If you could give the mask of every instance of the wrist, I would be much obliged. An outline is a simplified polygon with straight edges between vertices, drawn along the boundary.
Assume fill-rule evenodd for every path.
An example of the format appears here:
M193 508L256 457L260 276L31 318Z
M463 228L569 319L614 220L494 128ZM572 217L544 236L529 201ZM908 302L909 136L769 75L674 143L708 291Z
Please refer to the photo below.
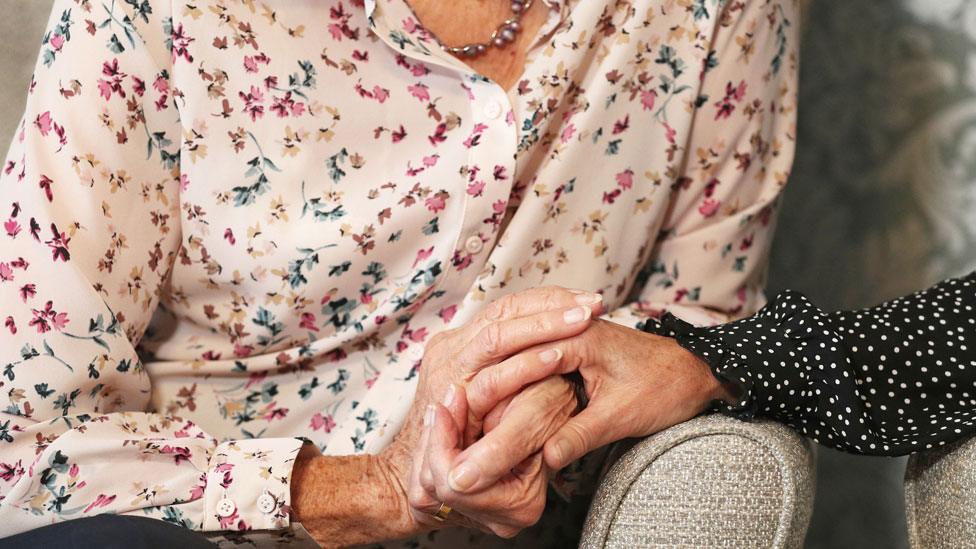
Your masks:
M683 347L674 338L669 338L680 354L684 357L684 361L695 373L695 377L699 382L696 387L696 393L699 406L699 412L707 410L714 401L721 401L731 404L737 402L735 385L724 382L715 375L708 363L693 352Z
M410 513L399 465L394 464L390 454L350 456L322 456L316 451L306 451L304 447L294 466L292 477L292 518L303 525L322 546L343 546L364 544L407 537L420 531Z
M409 450L397 441L375 456L369 456L375 463L374 467L381 472L384 479L384 484L392 489L392 496L385 499L386 503L385 507L379 515L381 520L390 522L397 533L397 538L402 538L421 533L427 529L416 521L411 513L408 496L407 485L409 481L412 461Z
M313 444L306 443L301 448L293 466L290 485L291 495L291 506L290 510L292 521L301 522L312 514L312 509L308 508L307 493L302 490L310 485L310 479L312 463L316 458L320 458L321 454Z

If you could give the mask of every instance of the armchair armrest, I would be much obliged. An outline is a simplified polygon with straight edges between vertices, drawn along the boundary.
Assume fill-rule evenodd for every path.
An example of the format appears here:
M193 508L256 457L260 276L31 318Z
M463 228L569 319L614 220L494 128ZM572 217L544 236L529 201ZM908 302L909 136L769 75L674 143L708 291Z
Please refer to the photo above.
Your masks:
M607 548L614 547L801 547L812 511L815 471L811 444L788 428L769 422L744 422L722 416L703 416L644 439L625 454L610 470L598 489L584 527L581 547Z
M905 477L905 499L910 545L915 549L976 547L976 437L962 442L936 450L913 455L909 460Z

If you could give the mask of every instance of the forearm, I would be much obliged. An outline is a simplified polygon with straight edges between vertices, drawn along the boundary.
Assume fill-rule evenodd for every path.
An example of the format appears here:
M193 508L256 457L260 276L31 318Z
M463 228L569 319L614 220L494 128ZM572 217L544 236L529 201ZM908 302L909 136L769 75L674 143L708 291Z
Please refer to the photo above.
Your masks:
M399 479L403 478L392 461L382 456L368 455L346 456L323 456L306 444L296 461L292 477L292 519L302 524L322 547L348 546L402 538L419 532L420 527L411 519L404 494L405 490Z

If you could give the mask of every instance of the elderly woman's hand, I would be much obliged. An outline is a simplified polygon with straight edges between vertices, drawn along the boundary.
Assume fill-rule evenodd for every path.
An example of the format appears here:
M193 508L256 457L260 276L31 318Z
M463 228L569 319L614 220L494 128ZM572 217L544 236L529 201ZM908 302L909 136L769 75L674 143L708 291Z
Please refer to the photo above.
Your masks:
M485 419L486 432L481 444L501 463L511 463L503 474L490 486L478 491L463 493L456 490L456 482L464 483L465 479L448 476L452 469L465 459L464 440L469 415L466 394L463 388L450 388L443 403L428 408L423 436L413 461L414 468L409 491L411 505L418 521L433 526L437 525L432 516L442 504L453 508L447 522L478 528L508 538L538 521L545 507L548 468L544 465L540 451L544 442L564 424L576 409L576 398L571 384L558 375L531 384L512 398L498 405Z
M712 373L708 365L669 337L658 336L603 320L596 320L586 332L566 340L560 348L566 355L564 366L578 369L584 379L588 403L584 410L565 424L560 431L546 442L543 456L551 468L559 469L597 448L625 438L647 436L692 418L704 411L716 400L734 401L732 394Z
M545 463L555 471L592 450L624 438L646 436L691 418L703 411L715 399L731 399L726 390L711 373L707 365L677 344L673 339L650 334L603 320L595 320L586 331L551 345L561 351L560 373L579 370L583 378L589 403L584 410L567 421L544 445ZM526 456L527 441L535 436L533 431L496 430L497 436L488 435L473 444L456 458L449 476L456 492L476 493L489 487L507 474L512 465ZM477 386L471 386L468 394L478 391ZM500 448L519 449L505 452Z
M404 502L403 517L411 528L422 529L426 524L417 524L408 510L406 493L414 450L418 447L425 410L432 404L443 398L451 385L463 388L472 383L488 389L478 391L477 407L473 405L471 422L480 430L480 419L498 403L527 385L549 376L559 368L560 352L549 349L549 344L581 333L589 326L594 314L603 310L599 295L552 287L529 290L507 296L491 304L471 322L462 327L437 334L428 342L421 365L417 392L407 420L394 442L379 455L379 464Z

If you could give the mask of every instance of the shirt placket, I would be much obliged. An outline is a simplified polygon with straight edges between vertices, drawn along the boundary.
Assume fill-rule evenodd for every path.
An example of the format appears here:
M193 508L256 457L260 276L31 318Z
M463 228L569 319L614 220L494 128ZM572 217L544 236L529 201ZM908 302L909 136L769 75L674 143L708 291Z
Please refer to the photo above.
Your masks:
M515 155L519 138L508 94L501 87L477 74L468 66L442 50L433 39L421 40L416 33L406 37L403 22L417 18L403 0L366 0L365 6L371 30L393 50L414 60L448 69L458 74L457 82L438 90L439 94L461 96L468 101L467 122L459 139L470 140L466 157L461 160L469 169L468 177L459 179L461 187L451 194L460 193L462 198L460 227L452 244L452 251L429 299L414 314L410 322L411 330L426 328L428 333L435 333L448 327L437 313L452 305L460 305L481 272L497 237L499 211L504 212L515 180ZM413 392L404 391L401 380L392 402L388 397L384 403L385 423L376 436L366 442L365 452L374 454L389 444L402 425L413 399ZM400 374L385 376L392 384L423 358L425 341L411 342L402 354L403 360ZM337 450L345 450L346 432L337 437Z
M404 0L366 0L365 7L372 31L394 50L416 60L449 69L458 73L458 88L444 93L467 93L470 123L465 131L477 136L478 144L468 147L467 163L468 169L477 169L477 173L464 182L461 227L453 246L451 261L436 285L441 294L436 298L437 305L461 302L484 265L497 237L496 211L505 211L515 177L515 156L518 140L518 133L509 96L498 84L475 73L470 67L441 49L432 37L425 40L421 32L410 35L411 43L403 42L403 22L417 18ZM422 351L414 350L410 356L422 356ZM415 322L424 322L423 315L417 315ZM468 191L482 185L480 192ZM494 174L505 174L497 179Z

